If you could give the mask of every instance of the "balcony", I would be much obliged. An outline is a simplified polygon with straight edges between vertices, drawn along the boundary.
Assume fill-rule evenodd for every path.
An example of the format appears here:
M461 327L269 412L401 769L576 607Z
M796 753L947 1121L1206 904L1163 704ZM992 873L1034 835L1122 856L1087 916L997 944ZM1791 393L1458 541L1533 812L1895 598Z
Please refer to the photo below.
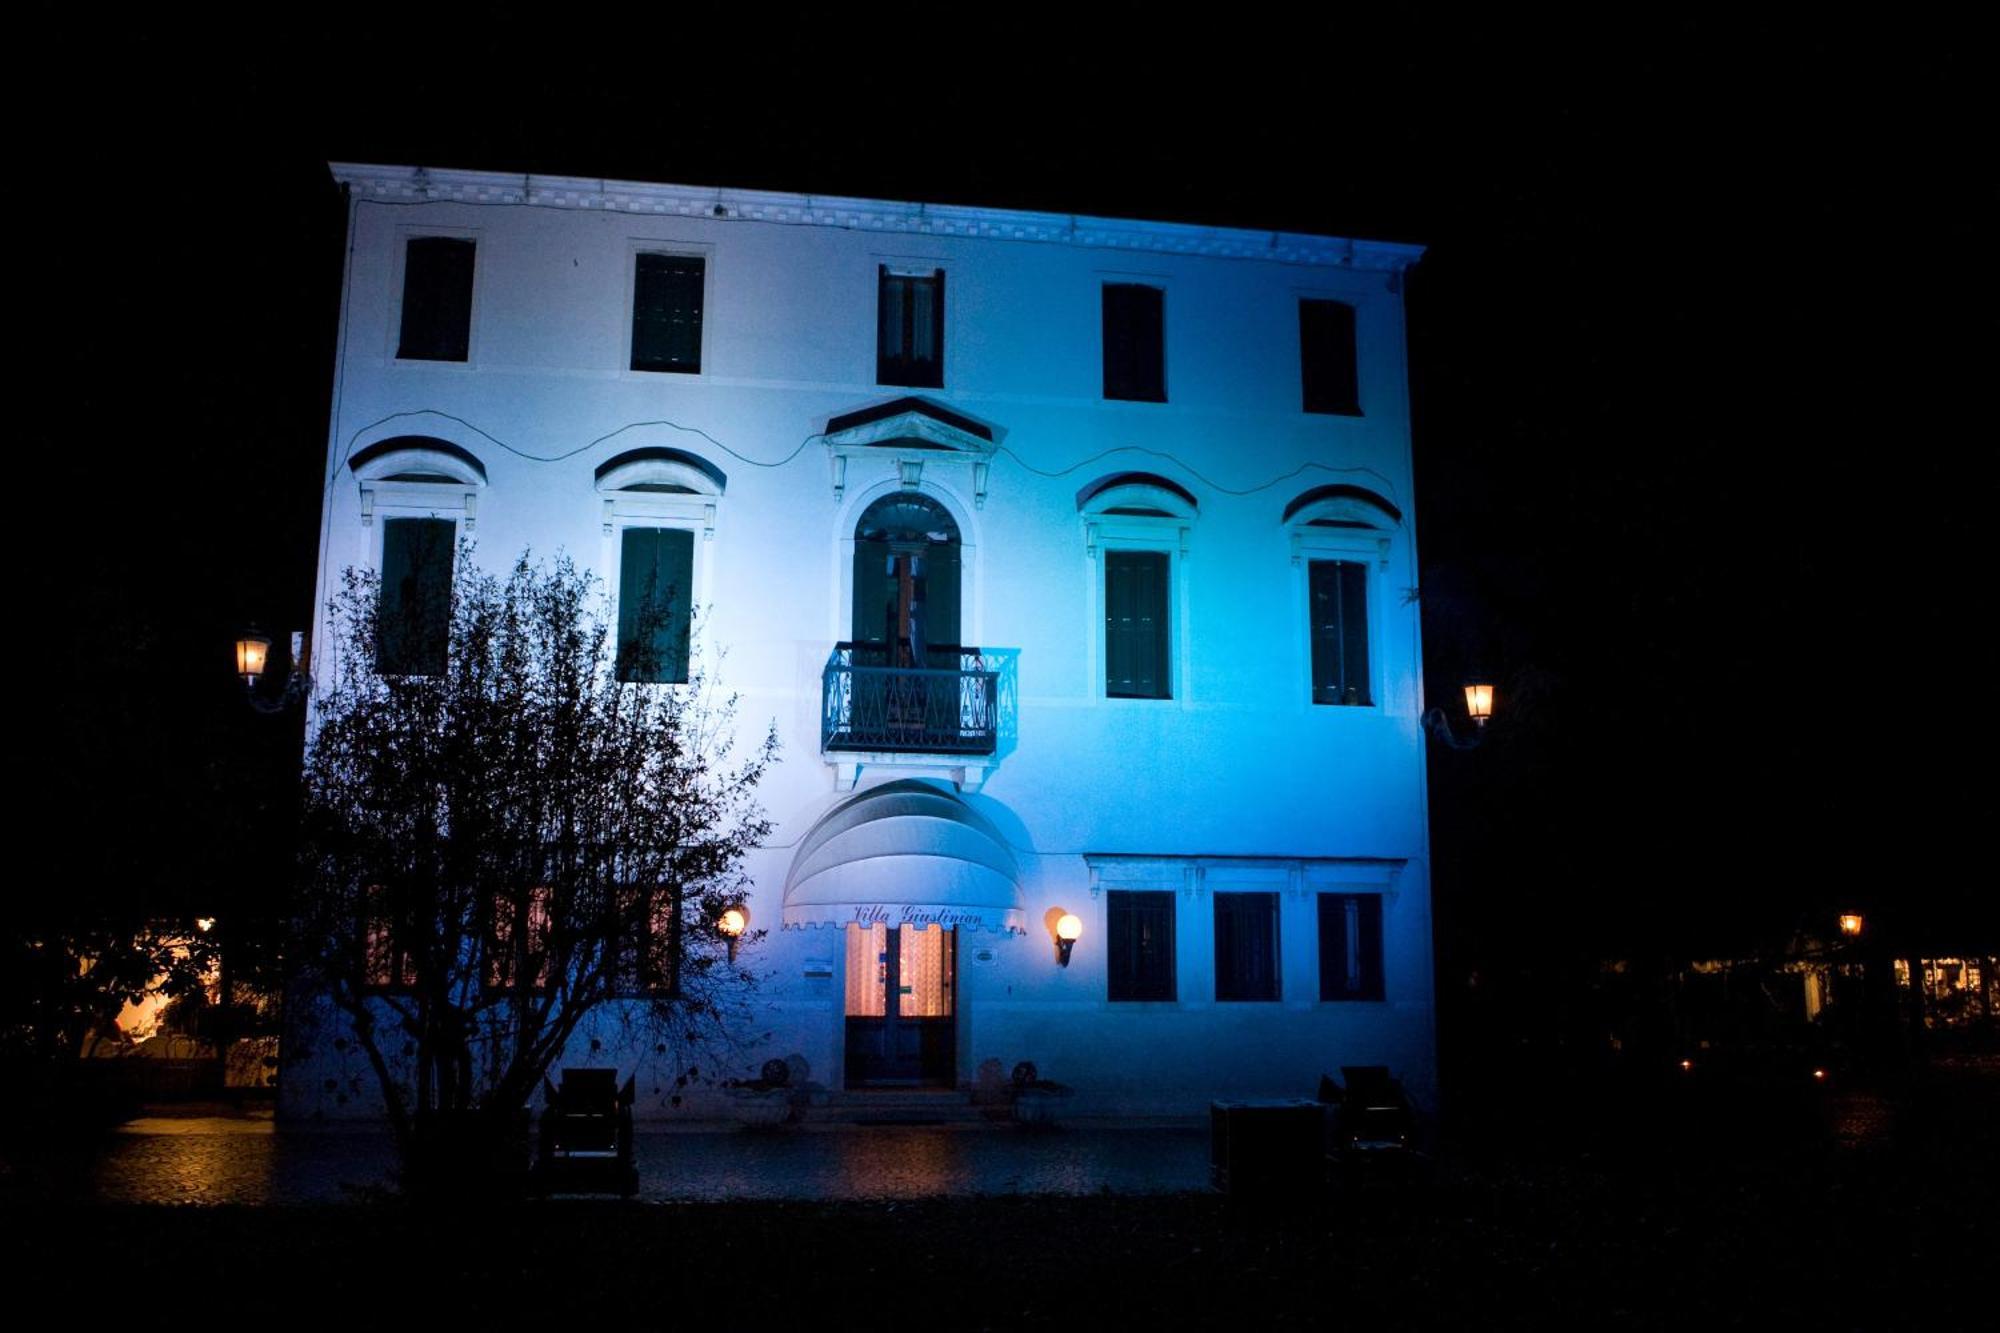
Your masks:
M964 788L976 789L986 772L1012 746L1017 650L954 646L931 646L925 666L896 665L887 644L837 643L823 670L822 751L841 771L841 786L850 787L861 765L944 769Z

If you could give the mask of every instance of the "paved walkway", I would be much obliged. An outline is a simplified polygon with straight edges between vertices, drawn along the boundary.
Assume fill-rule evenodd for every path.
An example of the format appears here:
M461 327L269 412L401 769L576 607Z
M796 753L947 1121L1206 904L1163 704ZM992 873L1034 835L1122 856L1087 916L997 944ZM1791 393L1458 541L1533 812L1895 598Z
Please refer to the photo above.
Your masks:
M1208 1137L1199 1129L1099 1128L1032 1130L1009 1126L857 1126L787 1131L639 1132L635 1146L643 1200L915 1198L980 1194L1144 1194L1206 1189ZM281 1132L267 1115L137 1119L122 1127L86 1159L21 1165L63 1197L115 1203L270 1204L342 1202L391 1186L396 1159L389 1136L370 1127Z

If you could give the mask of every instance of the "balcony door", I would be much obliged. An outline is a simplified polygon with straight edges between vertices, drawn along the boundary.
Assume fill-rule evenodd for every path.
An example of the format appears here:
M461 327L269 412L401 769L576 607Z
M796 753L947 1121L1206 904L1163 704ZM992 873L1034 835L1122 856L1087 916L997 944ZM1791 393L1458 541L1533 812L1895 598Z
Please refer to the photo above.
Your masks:
M944 508L921 494L902 491L874 502L861 516L855 532L851 634L857 665L928 668L955 671L960 668L960 536L955 522Z
M955 930L932 925L928 927L875 925L846 927L845 1036L845 1083L848 1088L887 1087L952 1087L956 1084Z

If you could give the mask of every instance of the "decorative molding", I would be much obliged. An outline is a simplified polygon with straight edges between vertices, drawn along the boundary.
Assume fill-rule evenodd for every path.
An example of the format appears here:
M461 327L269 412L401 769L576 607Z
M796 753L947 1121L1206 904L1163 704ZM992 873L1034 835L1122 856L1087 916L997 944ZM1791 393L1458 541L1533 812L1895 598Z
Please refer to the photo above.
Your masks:
M399 204L448 203L479 206L510 205L610 213L698 218L712 222L744 221L887 233L1064 244L1087 248L1253 260L1399 274L1423 255L1423 246L1304 234L962 206L636 182L332 162L329 171L359 199Z
M971 462L975 510L984 508L991 456L996 448L991 427L924 399L906 398L831 418L822 438L831 461L833 496L837 503L845 497L849 459L889 460L903 490L922 490L925 464Z

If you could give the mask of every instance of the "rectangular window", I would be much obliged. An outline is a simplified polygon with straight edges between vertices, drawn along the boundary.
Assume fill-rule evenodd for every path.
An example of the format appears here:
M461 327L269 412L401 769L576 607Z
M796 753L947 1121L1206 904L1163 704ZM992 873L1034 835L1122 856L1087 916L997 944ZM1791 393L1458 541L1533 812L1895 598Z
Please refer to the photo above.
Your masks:
M879 267L878 330L878 384L938 388L943 387L944 295L944 270L937 269L925 274L895 274L885 265Z
M623 530L619 587L617 677L622 682L685 683L688 679L691 622L693 533L687 529L629 528Z
M468 360L474 273L475 242L469 239L433 236L409 238L406 248L398 359L462 362Z
M1160 288L1138 284L1106 283L1102 287L1103 393L1106 399L1165 402L1163 327L1163 293Z
M699 256L652 253L637 254L633 309L631 370L697 374L700 370L705 271L705 260Z
M1104 552L1106 693L1108 697L1171 698L1169 666L1169 557L1167 552L1110 550Z
M615 890L614 900L618 916L616 985L625 994L676 994L681 942L681 923L678 892L671 883L641 887L622 886Z
M415 937L413 923L396 909L399 905L385 885L368 885L363 892L361 905L363 962L362 983L367 989L404 990L414 987L417 979L416 956L411 944Z
M1371 702L1367 634L1366 565L1357 561L1309 561L1309 619L1312 659L1312 697L1315 704L1370 706Z
M1321 893L1318 897L1318 920L1320 971L1320 997L1321 1001L1380 1000L1384 998L1381 895Z
M1280 998L1278 935L1278 894L1269 892L1228 892L1215 894L1215 972L1217 1001L1274 1001Z
M486 986L498 990L514 989L525 978L531 978L531 989L546 989L550 983L554 958L553 891L547 886L536 886L523 893L496 892L491 900L486 947Z
M1175 953L1175 894L1170 891L1110 891L1106 892L1108 1000L1113 1001L1172 1001L1176 999Z
M448 519L385 519L384 523L376 665L379 673L390 675L438 676L445 672L450 623L450 603L456 524Z
M1330 300L1302 299L1299 306L1303 408L1304 412L1360 416L1355 307Z

